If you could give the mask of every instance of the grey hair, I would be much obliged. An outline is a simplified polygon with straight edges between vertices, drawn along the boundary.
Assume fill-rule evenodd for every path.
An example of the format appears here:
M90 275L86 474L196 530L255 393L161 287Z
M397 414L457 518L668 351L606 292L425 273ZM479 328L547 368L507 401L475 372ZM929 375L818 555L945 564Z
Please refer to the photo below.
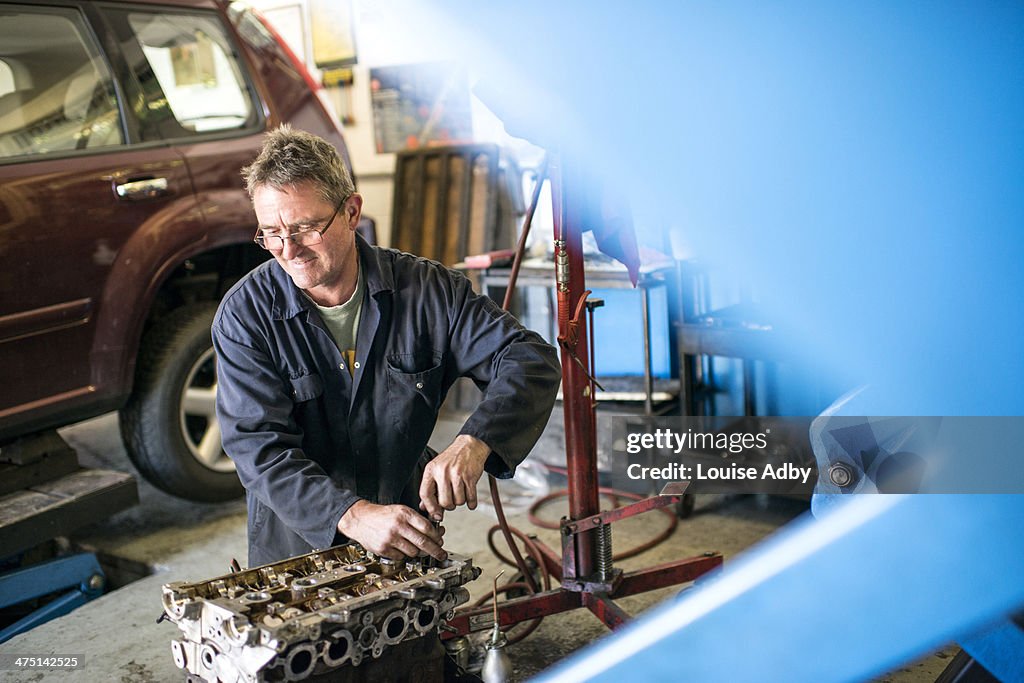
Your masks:
M293 129L287 124L283 124L267 134L263 147L255 160L249 165L243 168L241 174L246 183L246 188L251 198L259 187L268 186L279 190L305 182L311 183L325 201L336 206L356 191L351 176L333 145L321 138L307 132Z

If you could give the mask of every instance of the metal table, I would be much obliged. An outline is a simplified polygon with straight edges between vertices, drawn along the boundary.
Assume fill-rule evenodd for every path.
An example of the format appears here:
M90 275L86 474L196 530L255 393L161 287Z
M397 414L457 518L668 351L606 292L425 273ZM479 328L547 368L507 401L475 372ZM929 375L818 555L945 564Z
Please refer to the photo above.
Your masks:
M643 336L644 410L646 416L653 416L654 393L651 349L650 304L651 290L667 286L675 270L669 262L663 265L642 266L636 288L641 294L641 319ZM587 262L585 268L587 287L593 289L634 289L625 267L616 262ZM521 287L543 287L547 289L552 312L554 311L553 294L555 283L555 273L553 261L535 258L523 260L517 283ZM491 288L507 285L511 269L507 267L492 267L481 271L480 281L484 294L489 296ZM603 395L606 400L614 400L616 396ZM675 348L674 341L670 339L668 348ZM670 336L674 332L670 324Z

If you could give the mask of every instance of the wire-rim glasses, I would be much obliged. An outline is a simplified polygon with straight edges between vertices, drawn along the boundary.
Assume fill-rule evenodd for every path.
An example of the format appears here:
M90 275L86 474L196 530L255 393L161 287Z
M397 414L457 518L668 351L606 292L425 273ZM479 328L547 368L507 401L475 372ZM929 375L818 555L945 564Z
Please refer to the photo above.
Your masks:
M259 246L273 253L277 253L284 250L285 239L289 239L299 246L313 246L323 241L323 234L330 228L347 198L340 202L322 228L307 228L284 235L264 235L259 229L252 240Z

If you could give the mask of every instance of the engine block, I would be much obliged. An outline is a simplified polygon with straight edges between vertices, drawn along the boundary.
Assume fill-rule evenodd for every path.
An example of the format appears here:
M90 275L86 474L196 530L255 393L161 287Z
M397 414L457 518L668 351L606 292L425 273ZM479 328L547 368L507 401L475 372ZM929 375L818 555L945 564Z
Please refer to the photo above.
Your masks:
M389 646L437 632L445 620L452 618L455 607L470 599L464 584L480 576L470 557L449 553L446 562L411 560L394 562L375 555L352 543L195 583L177 582L163 585L163 610L181 631L181 638L172 641L172 654L176 665L187 672L189 682L253 683L267 681L299 681L343 666L358 665L367 657L378 658Z

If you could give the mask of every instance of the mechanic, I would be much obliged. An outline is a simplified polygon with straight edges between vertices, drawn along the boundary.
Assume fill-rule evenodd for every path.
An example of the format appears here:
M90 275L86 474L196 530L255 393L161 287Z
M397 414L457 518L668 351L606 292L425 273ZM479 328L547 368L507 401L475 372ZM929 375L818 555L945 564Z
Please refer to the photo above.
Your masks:
M435 262L390 249L371 246L356 233L363 202L334 147L319 137L284 126L269 133L258 158L242 172L259 222L255 241L274 256L241 279L222 299L212 330L217 357L217 407L224 449L233 460L247 495L250 568L351 540L391 560L426 554L443 561L442 528L430 522L461 505L476 508L476 484L485 470L500 478L510 477L535 444L548 419L560 379L556 350L485 297L475 294L467 278ZM446 393L458 377L471 377L484 394L450 446L438 454L426 447Z

